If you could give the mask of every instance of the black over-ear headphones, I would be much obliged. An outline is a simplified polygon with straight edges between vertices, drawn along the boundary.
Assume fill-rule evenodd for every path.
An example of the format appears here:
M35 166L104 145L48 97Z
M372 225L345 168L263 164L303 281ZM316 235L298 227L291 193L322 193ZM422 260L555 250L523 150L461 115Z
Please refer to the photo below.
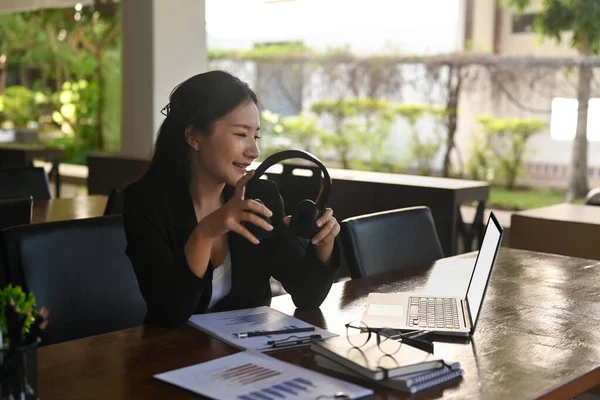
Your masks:
M266 231L251 223L244 224L246 228L260 240L269 237L278 226L272 224L271 221L281 221L284 216L283 200L275 183L264 179L259 179L271 166L288 159L298 158L310 161L319 167L323 174L322 187L316 200L305 199L299 202L294 208L290 225L291 232L300 238L311 239L319 232L316 222L324 211L330 195L332 182L329 174L325 166L314 154L301 150L285 150L274 154L264 160L256 170L254 176L246 186L245 198L260 201L273 212L272 218L264 218L275 227L273 231Z

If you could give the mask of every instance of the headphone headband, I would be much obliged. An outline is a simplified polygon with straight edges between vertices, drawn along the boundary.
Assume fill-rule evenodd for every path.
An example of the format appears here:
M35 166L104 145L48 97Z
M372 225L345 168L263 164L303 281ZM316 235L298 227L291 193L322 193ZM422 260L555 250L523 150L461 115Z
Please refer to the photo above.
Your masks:
M270 156L261 163L259 167L255 170L255 174L252 180L261 178L260 177L265 173L267 169L280 162L289 159L298 158L310 161L319 167L319 169L323 172L324 178L323 190L319 195L315 203L319 209L323 210L329 197L332 183L331 178L324 164L314 155L303 150L284 150Z

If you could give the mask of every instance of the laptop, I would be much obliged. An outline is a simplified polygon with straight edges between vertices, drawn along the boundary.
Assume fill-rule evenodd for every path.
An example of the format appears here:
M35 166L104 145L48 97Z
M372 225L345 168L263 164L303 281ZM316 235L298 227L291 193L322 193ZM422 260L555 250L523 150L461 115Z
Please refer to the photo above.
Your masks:
M370 293L367 302L367 306L361 320L369 327L387 327L400 330L420 330L443 334L469 336L473 334L496 259L503 235L503 229L493 212L489 215L481 247L478 253L465 296L458 297L450 297L427 293L410 292L406 293ZM467 259L463 260L457 258L446 260L450 262L472 262Z

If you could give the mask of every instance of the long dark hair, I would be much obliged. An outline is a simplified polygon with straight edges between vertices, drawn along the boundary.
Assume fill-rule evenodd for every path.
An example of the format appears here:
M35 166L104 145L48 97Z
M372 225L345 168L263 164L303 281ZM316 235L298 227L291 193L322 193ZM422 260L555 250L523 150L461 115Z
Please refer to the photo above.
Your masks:
M191 177L189 155L189 145L186 140L185 133L186 128L191 125L194 129L204 134L211 134L215 121L221 118L243 103L251 101L258 105L258 99L256 95L248 85L236 77L224 71L216 70L195 75L175 87L169 97L169 104L162 110L166 117L161 126L154 146L154 150L148 173L168 174L172 180L176 180L185 184L189 184Z

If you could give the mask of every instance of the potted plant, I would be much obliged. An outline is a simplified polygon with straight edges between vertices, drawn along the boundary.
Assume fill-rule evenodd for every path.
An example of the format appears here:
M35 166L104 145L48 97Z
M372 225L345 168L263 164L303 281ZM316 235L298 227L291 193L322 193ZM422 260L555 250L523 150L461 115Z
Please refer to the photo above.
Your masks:
M24 292L21 287L10 284L0 291L0 399L35 399L37 388L37 374L36 349L40 342L41 331L46 327L48 313L45 307L37 311L35 296L31 293Z

